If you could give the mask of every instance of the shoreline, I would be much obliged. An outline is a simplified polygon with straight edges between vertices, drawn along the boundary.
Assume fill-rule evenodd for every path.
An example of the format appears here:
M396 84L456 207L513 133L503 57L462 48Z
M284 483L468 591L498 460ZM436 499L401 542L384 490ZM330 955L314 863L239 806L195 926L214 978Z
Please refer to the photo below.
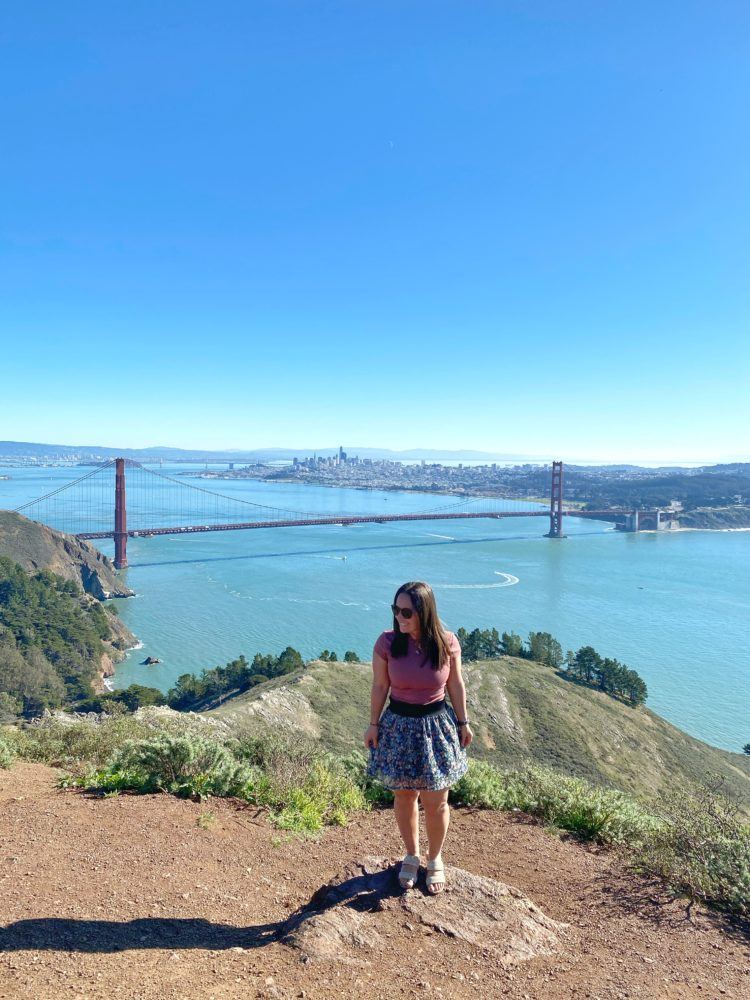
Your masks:
M411 488L403 485L369 485L321 482L312 482L291 477L285 478L272 478L252 475L244 476L214 475L205 476L199 474L196 478L224 481L240 481L245 479L259 482L321 487L331 489L350 489L364 491L374 491L411 494L419 493L429 496L443 496L447 498L462 497L468 499L508 500L514 502L526 501L548 507L550 503L550 497L523 497L519 498L490 494L486 492L474 493L461 489L451 490L432 490L423 486ZM685 526L663 530L676 532L689 531L736 532L750 531L750 526L702 527ZM641 533L657 533L645 528ZM581 500L572 502L582 504ZM566 516L577 516L573 513ZM191 473L181 473L186 476Z

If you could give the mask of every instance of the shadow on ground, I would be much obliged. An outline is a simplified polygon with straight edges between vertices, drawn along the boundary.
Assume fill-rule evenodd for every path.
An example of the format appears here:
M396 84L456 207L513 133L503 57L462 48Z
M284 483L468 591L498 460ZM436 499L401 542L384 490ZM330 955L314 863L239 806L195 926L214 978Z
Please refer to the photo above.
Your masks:
M200 918L171 919L154 917L134 919L126 922L99 920L80 920L61 918L45 918L22 920L0 929L0 952L38 950L101 953L124 951L134 949L207 949L218 950L234 948L252 949L272 943L278 939L287 921L244 927L216 924Z
M271 944L277 941L302 919L313 913L319 913L339 902L364 910L378 908L378 900L400 894L395 865L380 874L377 890L371 884L371 878L366 875L357 876L338 886L322 885L308 903L283 920L246 927L218 924L199 918L174 918L146 917L124 922L117 921L58 918L41 918L18 921L0 929L0 952L35 950L92 953L106 953L142 949L186 950L191 949L224 950L234 948L253 949Z

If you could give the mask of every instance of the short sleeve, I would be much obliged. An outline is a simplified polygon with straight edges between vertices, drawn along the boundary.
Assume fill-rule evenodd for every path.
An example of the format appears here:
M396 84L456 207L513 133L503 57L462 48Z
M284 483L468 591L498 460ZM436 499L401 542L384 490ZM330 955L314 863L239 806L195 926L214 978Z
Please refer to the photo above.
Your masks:
M455 655L460 654L461 650L460 643L455 633L450 632L448 633L449 647L449 651L451 655Z
M391 644L389 638L384 631L377 639L374 647L374 651L385 660L388 660L390 656L390 648Z

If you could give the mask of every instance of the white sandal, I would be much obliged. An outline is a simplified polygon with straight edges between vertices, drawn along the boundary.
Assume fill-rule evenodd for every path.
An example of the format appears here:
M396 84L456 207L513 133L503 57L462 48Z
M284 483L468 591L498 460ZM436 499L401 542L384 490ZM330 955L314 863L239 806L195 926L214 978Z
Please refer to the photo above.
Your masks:
M441 857L439 856L426 864L427 871L426 880L426 886L431 895L436 895L443 891L442 886L444 886L446 881L444 867ZM432 891L431 886L440 884L441 888Z
M419 857L415 855L406 854L401 864L398 880L402 888L408 889L412 888L416 884L420 863Z

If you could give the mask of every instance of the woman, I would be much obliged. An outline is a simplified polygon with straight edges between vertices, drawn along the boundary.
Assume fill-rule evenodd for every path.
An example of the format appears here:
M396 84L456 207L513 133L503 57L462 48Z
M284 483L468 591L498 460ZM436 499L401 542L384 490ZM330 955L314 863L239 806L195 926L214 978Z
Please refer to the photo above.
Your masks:
M392 607L394 629L383 632L375 643L372 660L371 721L363 740L371 752L367 772L394 791L394 814L407 853L400 866L399 881L403 888L413 888L420 866L418 800L422 800L429 843L426 884L432 894L442 891L446 880L441 854L449 823L448 790L467 770L468 762L465 750L474 738L467 717L465 688L461 673L461 652L457 637L440 625L434 595L428 584L418 581L405 583L397 590ZM380 716L390 688L390 704ZM446 688L453 707L445 701Z

